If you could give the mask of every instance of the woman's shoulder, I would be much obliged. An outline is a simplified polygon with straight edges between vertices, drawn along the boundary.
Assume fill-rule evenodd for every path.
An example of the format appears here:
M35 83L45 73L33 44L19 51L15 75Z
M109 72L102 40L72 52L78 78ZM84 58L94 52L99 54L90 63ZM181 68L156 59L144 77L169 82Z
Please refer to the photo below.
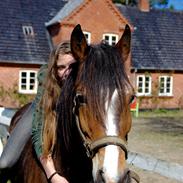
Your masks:
M38 72L38 81L42 81L46 76L47 71L48 67L48 64L45 64L41 66Z
M39 70L39 72L43 72L47 71L48 67L48 64L45 64L41 66Z

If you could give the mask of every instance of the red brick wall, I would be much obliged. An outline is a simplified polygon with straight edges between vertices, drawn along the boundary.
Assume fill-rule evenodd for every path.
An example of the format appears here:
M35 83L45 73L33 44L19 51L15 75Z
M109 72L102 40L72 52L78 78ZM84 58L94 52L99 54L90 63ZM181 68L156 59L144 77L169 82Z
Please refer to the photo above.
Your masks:
M183 73L171 73L173 74L167 73L151 73L152 83L152 95L150 96L143 96L145 97L139 96L138 99L140 103L140 107L141 109L154 108L164 108L168 109L177 108L183 108ZM171 96L158 96L158 90L159 76L167 76L165 75L174 77L173 78L173 95ZM138 75L142 75L142 73L140 74L136 74L136 76ZM135 81L133 81L133 84L137 82ZM134 86L136 87L135 84Z
M19 83L19 71L22 70L36 70L38 71L40 66L36 65L35 66L31 65L26 65L22 66L17 64L18 65L13 65L9 64L11 65L0 65L0 85L1 89L0 90L1 92L3 87L3 92L6 91L10 92L15 87L19 88L18 87ZM6 94L6 96L0 96L0 106L6 107L15 108L19 107L19 105L18 101L14 101L9 95L9 98ZM18 90L17 91L18 93Z
M18 65L14 66L10 65L9 66L5 65L7 66L0 66L0 86L3 86L4 89L7 89L13 87L15 84L18 85L19 77L19 71L22 70L37 70L39 69L38 66L24 66Z
M75 11L69 16L64 19L61 23L61 26L60 31L51 31L53 32L57 32L57 34L54 34L53 39L53 43L57 44L61 41L70 39L70 35L75 25L80 24L81 24L83 31L86 31L91 33L91 42L94 43L100 42L102 39L102 35L105 33L110 33L117 34L120 38L124 30L124 28L127 22L127 20L121 16L119 12L117 12L113 4L109 1L88 1L85 5ZM59 26L55 27L52 28L58 30Z

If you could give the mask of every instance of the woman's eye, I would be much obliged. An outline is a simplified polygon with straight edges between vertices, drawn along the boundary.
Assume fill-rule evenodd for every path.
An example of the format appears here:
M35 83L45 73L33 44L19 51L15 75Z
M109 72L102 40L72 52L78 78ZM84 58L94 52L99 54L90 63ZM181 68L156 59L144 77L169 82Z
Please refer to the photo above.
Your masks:
M64 65L61 65L57 66L58 71L59 70L62 70L66 68L66 66Z

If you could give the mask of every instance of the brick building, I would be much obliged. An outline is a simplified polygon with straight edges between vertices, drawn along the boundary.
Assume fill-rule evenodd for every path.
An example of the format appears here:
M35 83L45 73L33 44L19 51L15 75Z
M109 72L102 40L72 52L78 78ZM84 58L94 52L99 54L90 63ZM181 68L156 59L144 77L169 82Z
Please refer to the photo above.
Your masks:
M2 1L0 4L0 68L0 106L7 107L11 107L15 108L21 106L17 99L22 94L22 98L28 95L32 96L36 93L37 87L37 72L40 66L48 61L48 54L50 51L50 42L47 30L45 27L45 23L55 16L58 11L63 7L66 2L64 1L56 0L52 1L48 0L47 1L43 0L34 1L24 0L16 0L12 1Z
M18 83L18 92L23 93L36 93L36 73L41 64L46 64L49 50L52 46L57 44L61 41L70 39L70 34L72 30L78 23L82 25L83 30L89 43L95 43L105 39L109 44L113 44L117 42L124 30L125 24L129 24L132 31L132 49L131 54L126 63L126 67L128 72L129 77L136 90L140 103L140 108L180 108L183 104L183 94L182 90L183 82L183 13L172 11L150 10L148 0L139 0L139 7L130 7L117 4L113 4L111 0L77 0L61 1L55 0L51 3L45 3L41 6L42 0L37 1L30 6L24 0L16 2L19 3L17 12L12 8L6 18L12 23L9 27L6 21L0 29L10 30L4 37L4 42L0 42L0 81L6 89L14 83ZM12 16L13 14L18 15L19 12L22 16ZM6 105L6 104L0 101L0 105ZM13 83L8 84L7 79ZM6 49L3 50L4 45ZM33 75L34 80L31 79Z

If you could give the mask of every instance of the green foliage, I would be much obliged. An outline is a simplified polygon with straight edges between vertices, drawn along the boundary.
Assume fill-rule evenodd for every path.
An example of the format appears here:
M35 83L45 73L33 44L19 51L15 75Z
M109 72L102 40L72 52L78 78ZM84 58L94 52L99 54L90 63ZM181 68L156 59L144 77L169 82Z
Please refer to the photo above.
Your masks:
M126 5L128 5L132 6L137 5L137 0L113 0L113 3L118 3Z
M183 110L179 109L170 110L168 109L153 109L155 110L150 110L140 111L139 114L140 117L176 117L174 118L179 117L183 117Z
M174 10L175 9L173 5L170 5L169 9L172 10Z
M163 8L167 8L167 7L169 0L150 0L150 6L153 7L156 5L161 6Z
M18 103L18 107L20 107L28 103L34 99L35 95L29 94L24 94L18 93L18 87L19 86L15 85L13 87L7 90L4 89L3 86L0 86L0 96L1 100L7 100L7 99L12 101L16 103Z

